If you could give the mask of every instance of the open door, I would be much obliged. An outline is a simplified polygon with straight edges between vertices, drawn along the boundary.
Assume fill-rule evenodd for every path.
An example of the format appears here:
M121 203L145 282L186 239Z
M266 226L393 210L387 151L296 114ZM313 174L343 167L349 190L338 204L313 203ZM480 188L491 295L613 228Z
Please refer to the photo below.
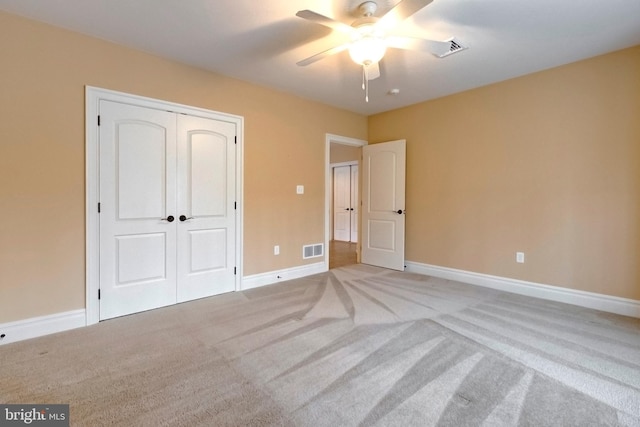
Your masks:
M373 265L396 270L404 271L405 225L405 182L406 160L406 140L399 140L390 142L368 145L363 147L363 161L362 252L362 263Z

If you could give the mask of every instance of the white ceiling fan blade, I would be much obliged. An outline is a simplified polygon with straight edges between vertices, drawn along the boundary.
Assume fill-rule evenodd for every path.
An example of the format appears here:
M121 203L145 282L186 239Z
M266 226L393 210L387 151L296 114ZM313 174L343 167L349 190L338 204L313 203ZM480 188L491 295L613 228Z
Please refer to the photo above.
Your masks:
M297 16L333 29L350 35L353 30L353 27L325 16L317 13L310 10L301 10L296 13L296 17Z
M372 80L376 79L380 77L380 71L379 62L377 62L372 64L367 67L367 72L366 74L367 80Z
M430 4L434 0L402 0L389 11L378 21L377 25L386 30L389 30L421 9Z
M297 63L298 66L305 66L311 64L320 60L324 58L341 52L345 50L349 47L349 44L344 44L332 48L314 55L298 62Z
M428 52L440 57L451 50L451 42L449 41L444 42L417 38L393 36L390 36L385 39L388 47L410 50L415 50Z

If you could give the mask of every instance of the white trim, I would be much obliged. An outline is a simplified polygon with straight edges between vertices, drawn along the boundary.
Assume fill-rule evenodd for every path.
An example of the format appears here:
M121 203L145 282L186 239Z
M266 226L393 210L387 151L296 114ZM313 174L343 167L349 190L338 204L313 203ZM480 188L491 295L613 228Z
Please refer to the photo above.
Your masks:
M484 274L444 267L407 261L406 266L406 271L470 284L533 297L570 304L622 315L640 318L640 301L561 287Z
M325 202L324 229L325 233L324 240L325 254L324 261L326 270L329 270L329 259L330 253L329 244L331 233L331 222L330 220L332 215L331 208L331 197L332 193L331 189L332 179L332 166L330 160L330 154L331 142L346 145L362 147L368 145L368 141L353 138L336 135L328 133L325 136Z
M97 147L99 139L97 121L100 100L106 100L150 108L166 110L194 116L235 123L237 132L236 167L236 183L237 211L236 222L236 264L237 271L235 287L236 291L242 289L241 274L243 267L242 249L243 239L243 202L244 198L243 175L244 160L243 156L244 126L244 118L240 116L139 96L93 87L87 85L85 89L86 113L85 122L86 188L86 325L98 323L99 319L99 303L97 298L99 286L99 218L97 210L97 206L99 199L99 160Z
M86 326L86 316L84 308L70 311L32 318L1 324L0 325L0 335L5 334L4 338L0 339L0 345L6 344L69 330Z
M328 271L325 261L311 264L280 270L257 274L243 277L242 284L242 290L250 289L272 284L278 282L290 280L308 276L321 273Z

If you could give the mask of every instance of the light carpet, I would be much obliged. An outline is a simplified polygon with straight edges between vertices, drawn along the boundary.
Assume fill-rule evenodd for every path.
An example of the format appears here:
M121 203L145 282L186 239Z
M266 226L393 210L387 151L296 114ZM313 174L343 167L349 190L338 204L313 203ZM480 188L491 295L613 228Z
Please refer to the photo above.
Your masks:
M97 325L0 347L0 403L70 403L71 425L186 426L640 426L640 320L405 272L397 272L356 264L314 276L247 291L213 297L102 322Z

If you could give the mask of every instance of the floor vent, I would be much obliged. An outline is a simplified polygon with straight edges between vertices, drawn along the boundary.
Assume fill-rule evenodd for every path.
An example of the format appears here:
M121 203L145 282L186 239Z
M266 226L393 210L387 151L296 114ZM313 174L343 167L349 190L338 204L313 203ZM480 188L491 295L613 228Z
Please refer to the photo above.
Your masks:
M303 259L313 258L316 257L320 257L324 255L324 244L320 243L318 244L307 245L303 246Z
M450 47L449 51L445 52L446 53L439 55L435 55L441 58L442 58L450 55L454 53L459 52L463 50L468 49L468 46L464 45L461 41L456 38L452 38L452 39L446 41L450 43Z

